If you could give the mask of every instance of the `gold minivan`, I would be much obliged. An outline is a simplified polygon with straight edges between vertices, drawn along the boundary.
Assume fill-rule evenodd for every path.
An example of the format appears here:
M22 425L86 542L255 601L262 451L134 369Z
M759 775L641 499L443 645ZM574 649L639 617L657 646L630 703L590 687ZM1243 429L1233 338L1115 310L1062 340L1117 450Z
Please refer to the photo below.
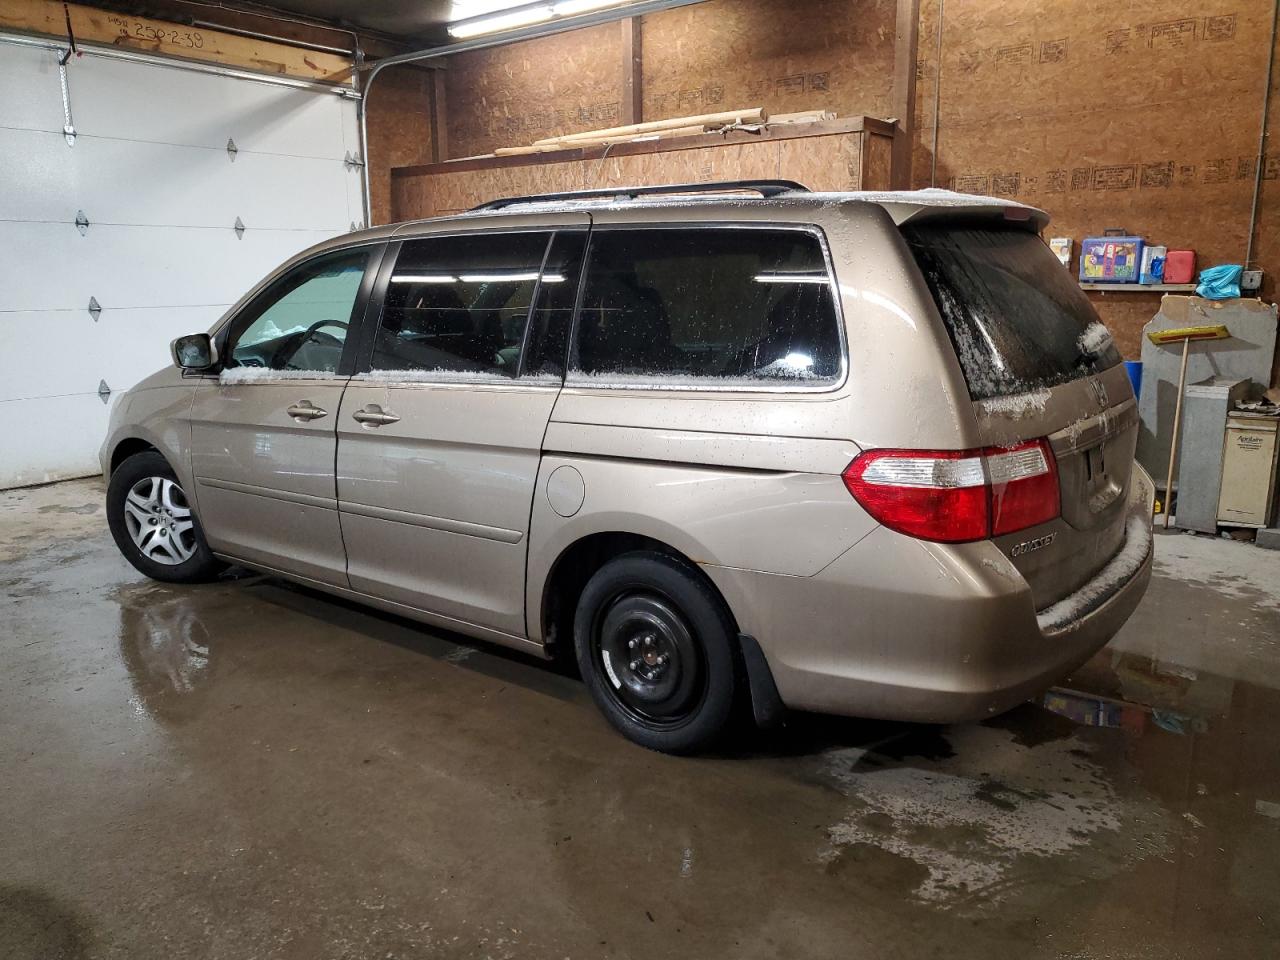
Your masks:
M740 702L767 724L785 708L934 722L974 719L1009 708L1060 679L1107 643L1136 607L1150 577L1153 483L1133 459L1139 418L1117 349L1077 284L1039 237L1046 215L1009 200L935 192L815 194L785 180L603 191L497 201L461 215L355 232L302 252L260 283L208 332L174 341L174 362L118 399L102 452L111 532L126 558L149 577L175 582L204 581L232 562L544 658L571 651L598 706L625 736L660 751L695 751L716 740Z

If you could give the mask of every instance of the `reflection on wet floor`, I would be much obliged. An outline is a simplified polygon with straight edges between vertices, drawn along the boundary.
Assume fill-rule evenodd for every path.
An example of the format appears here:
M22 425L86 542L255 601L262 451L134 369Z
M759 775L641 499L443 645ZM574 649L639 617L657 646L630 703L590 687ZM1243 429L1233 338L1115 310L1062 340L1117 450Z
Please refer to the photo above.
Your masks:
M0 495L0 594L6 606L0 653L0 821L20 828L0 834L0 958L54 955L120 957L557 957L996 956L1185 958L1280 956L1280 602L1280 556L1218 541L1161 537L1171 562L1158 568L1149 596L1115 642L1043 698L981 724L936 727L794 715L782 731L744 735L715 757L677 760L624 743L597 717L580 684L567 670L243 572L197 588L145 582L114 554L90 483Z
M169 694L189 695L197 690L209 668L211 637L210 631L199 611L193 609L186 598L155 589L128 587L119 591L119 632L121 656L133 680L138 699L154 716L159 714Z
M1211 719L1219 719L1229 713L1234 685L1231 679L1200 672L1178 664L1116 651L1103 659L1110 661L1078 672L1077 680L1089 683L1092 692L1063 686L1055 688L1043 697L1043 707L1083 725L1122 728L1140 736L1150 724L1172 734L1208 733Z

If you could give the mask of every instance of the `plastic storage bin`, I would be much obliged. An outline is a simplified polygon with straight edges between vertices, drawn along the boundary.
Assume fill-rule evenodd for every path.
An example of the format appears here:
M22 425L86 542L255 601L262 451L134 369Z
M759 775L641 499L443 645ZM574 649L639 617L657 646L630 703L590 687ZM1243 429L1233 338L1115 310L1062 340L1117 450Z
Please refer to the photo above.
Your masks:
M1144 241L1139 237L1095 237L1082 240L1079 278L1082 283L1135 283L1139 281Z

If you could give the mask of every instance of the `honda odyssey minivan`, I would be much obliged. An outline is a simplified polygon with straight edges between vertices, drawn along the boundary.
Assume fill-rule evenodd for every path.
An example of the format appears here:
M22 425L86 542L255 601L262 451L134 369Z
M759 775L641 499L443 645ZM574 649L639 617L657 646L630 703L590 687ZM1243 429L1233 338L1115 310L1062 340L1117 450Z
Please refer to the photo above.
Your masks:
M148 576L172 582L205 581L231 562L541 657L572 654L597 705L619 731L649 748L688 753L713 743L740 704L766 724L785 708L936 723L978 718L1010 708L1059 680L1104 645L1132 613L1150 579L1153 483L1133 459L1139 419L1117 349L1082 291L1040 238L1046 214L1008 200L940 192L816 194L782 180L509 198L454 216L351 233L300 253L252 290L211 329L173 342L174 366L147 378L117 401L102 454L111 532L127 559Z

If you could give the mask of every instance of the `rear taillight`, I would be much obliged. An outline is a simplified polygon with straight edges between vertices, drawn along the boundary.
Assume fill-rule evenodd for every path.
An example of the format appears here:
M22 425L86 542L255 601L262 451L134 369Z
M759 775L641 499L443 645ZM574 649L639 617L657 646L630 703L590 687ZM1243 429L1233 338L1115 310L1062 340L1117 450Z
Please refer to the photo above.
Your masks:
M1052 520L1060 514L1060 497L1055 458L1046 440L1041 439L1010 447L960 451L872 450L859 455L842 473L843 482L858 502L882 525L914 537L941 542L968 542L1011 533Z

